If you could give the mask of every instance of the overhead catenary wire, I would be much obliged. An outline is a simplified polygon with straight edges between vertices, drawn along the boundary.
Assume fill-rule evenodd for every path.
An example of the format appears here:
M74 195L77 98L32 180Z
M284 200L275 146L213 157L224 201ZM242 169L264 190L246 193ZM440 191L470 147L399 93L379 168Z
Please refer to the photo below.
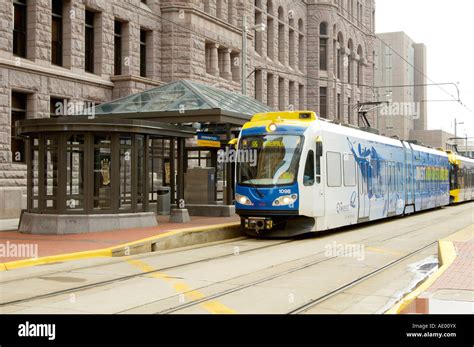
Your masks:
M424 72L420 70L414 65L410 62L398 52L390 45L385 42L381 37L373 33L371 29L366 27L361 21L341 6L340 8L342 12L345 12L348 16L352 18L359 24L361 28L368 30L368 32L363 32L367 35L373 36L376 39L380 41L383 45L387 47L400 58L409 65L417 72L424 77L434 85L435 85L450 97L461 105L467 110L471 113L474 113L468 106L463 103L460 97L457 98L447 91L441 86L445 83L437 83L428 76ZM457 87L459 91L459 87L457 86Z

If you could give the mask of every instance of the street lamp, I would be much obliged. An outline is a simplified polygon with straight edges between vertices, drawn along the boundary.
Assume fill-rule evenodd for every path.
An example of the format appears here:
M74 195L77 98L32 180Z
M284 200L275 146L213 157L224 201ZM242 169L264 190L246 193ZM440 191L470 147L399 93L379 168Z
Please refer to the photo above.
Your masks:
M458 125L462 125L465 123L463 122L457 122L457 120L455 117L454 122L454 133L456 140L458 139L457 132ZM455 141L456 146L457 145L457 141Z
M247 51L247 34L250 30L254 30L257 32L262 32L266 30L266 24L263 23L257 24L251 27L248 27L247 22L247 17L243 15L242 26L242 57L241 66L242 64L241 71L241 80L242 94L246 96L247 90Z
M454 134L456 138L457 136L457 127L458 125L462 125L465 123L463 122L457 122L457 120L455 117L454 122Z

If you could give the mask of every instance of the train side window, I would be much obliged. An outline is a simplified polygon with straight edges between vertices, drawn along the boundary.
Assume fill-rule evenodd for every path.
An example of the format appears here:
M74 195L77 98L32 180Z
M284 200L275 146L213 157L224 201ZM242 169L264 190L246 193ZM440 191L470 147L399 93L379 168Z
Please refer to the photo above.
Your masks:
M340 187L342 183L341 174L341 154L334 152L327 152L327 158L326 156L327 166L326 164L327 170L327 181L328 187Z
M314 161L314 153L311 149L308 153L305 166L303 182L304 186L313 186L315 181L314 177L315 175L314 166L315 168Z
M344 185L347 187L352 187L356 185L356 167L355 163L354 156L349 154L344 154L344 162L343 166L344 174Z

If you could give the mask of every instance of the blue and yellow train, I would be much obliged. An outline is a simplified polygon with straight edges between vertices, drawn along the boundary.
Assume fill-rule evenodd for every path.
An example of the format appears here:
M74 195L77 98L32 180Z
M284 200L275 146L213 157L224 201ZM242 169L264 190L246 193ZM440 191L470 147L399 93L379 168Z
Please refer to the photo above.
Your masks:
M243 232L255 236L289 236L311 232L315 232L422 211L448 205L450 201L455 202L472 198L473 170L472 162L441 150L437 150L339 125L320 119L311 111L275 112L257 114L244 125L237 142L239 158L256 157L254 162L242 160L236 166L236 212L240 216ZM450 183L456 182L456 189L450 189ZM255 156L245 154L252 151Z
M450 164L450 202L453 204L462 203L462 202L474 200L474 159L465 157L450 151L445 151L447 152Z

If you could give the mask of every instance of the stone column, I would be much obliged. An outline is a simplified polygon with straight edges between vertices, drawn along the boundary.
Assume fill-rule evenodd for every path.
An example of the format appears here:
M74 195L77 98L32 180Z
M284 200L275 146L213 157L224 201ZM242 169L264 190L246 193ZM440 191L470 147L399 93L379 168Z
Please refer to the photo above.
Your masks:
M45 66L49 66L51 61L51 2L47 0L33 0L27 4L27 58L32 60L36 63Z
M96 13L95 20L94 38L95 40L94 45L95 53L94 72L100 76L109 77L113 75L114 63L114 19L113 15L104 12Z
M64 3L63 18L63 66L67 68L71 68L73 71L80 72L84 69L85 63L85 55L84 51L85 47L85 40L84 33L85 29L84 25L85 15L85 7L82 3L68 1Z
M0 5L0 41L1 49L0 56L13 51L13 7L12 2L2 2Z
M226 48L224 51L223 56L223 69L224 69L222 77L228 80L232 80L231 61L231 49Z
M219 45L217 44L212 44L210 48L210 74L211 74L217 77L219 76L218 57L218 51Z
M122 30L123 50L123 54L122 75L130 75L139 76L140 72L140 26L136 23L128 22L123 24Z
M0 171L4 169L3 164L11 163L11 155L10 132L10 113L11 115L10 102L11 104L10 98L11 92L9 84L9 78L7 69L1 69L0 72L0 124L3 124L0 128Z
M297 68L299 64L296 64L297 58L296 50L295 37L295 31L292 29L290 29L289 34L289 53L288 51L289 56L288 63L289 61L289 66L296 69Z

